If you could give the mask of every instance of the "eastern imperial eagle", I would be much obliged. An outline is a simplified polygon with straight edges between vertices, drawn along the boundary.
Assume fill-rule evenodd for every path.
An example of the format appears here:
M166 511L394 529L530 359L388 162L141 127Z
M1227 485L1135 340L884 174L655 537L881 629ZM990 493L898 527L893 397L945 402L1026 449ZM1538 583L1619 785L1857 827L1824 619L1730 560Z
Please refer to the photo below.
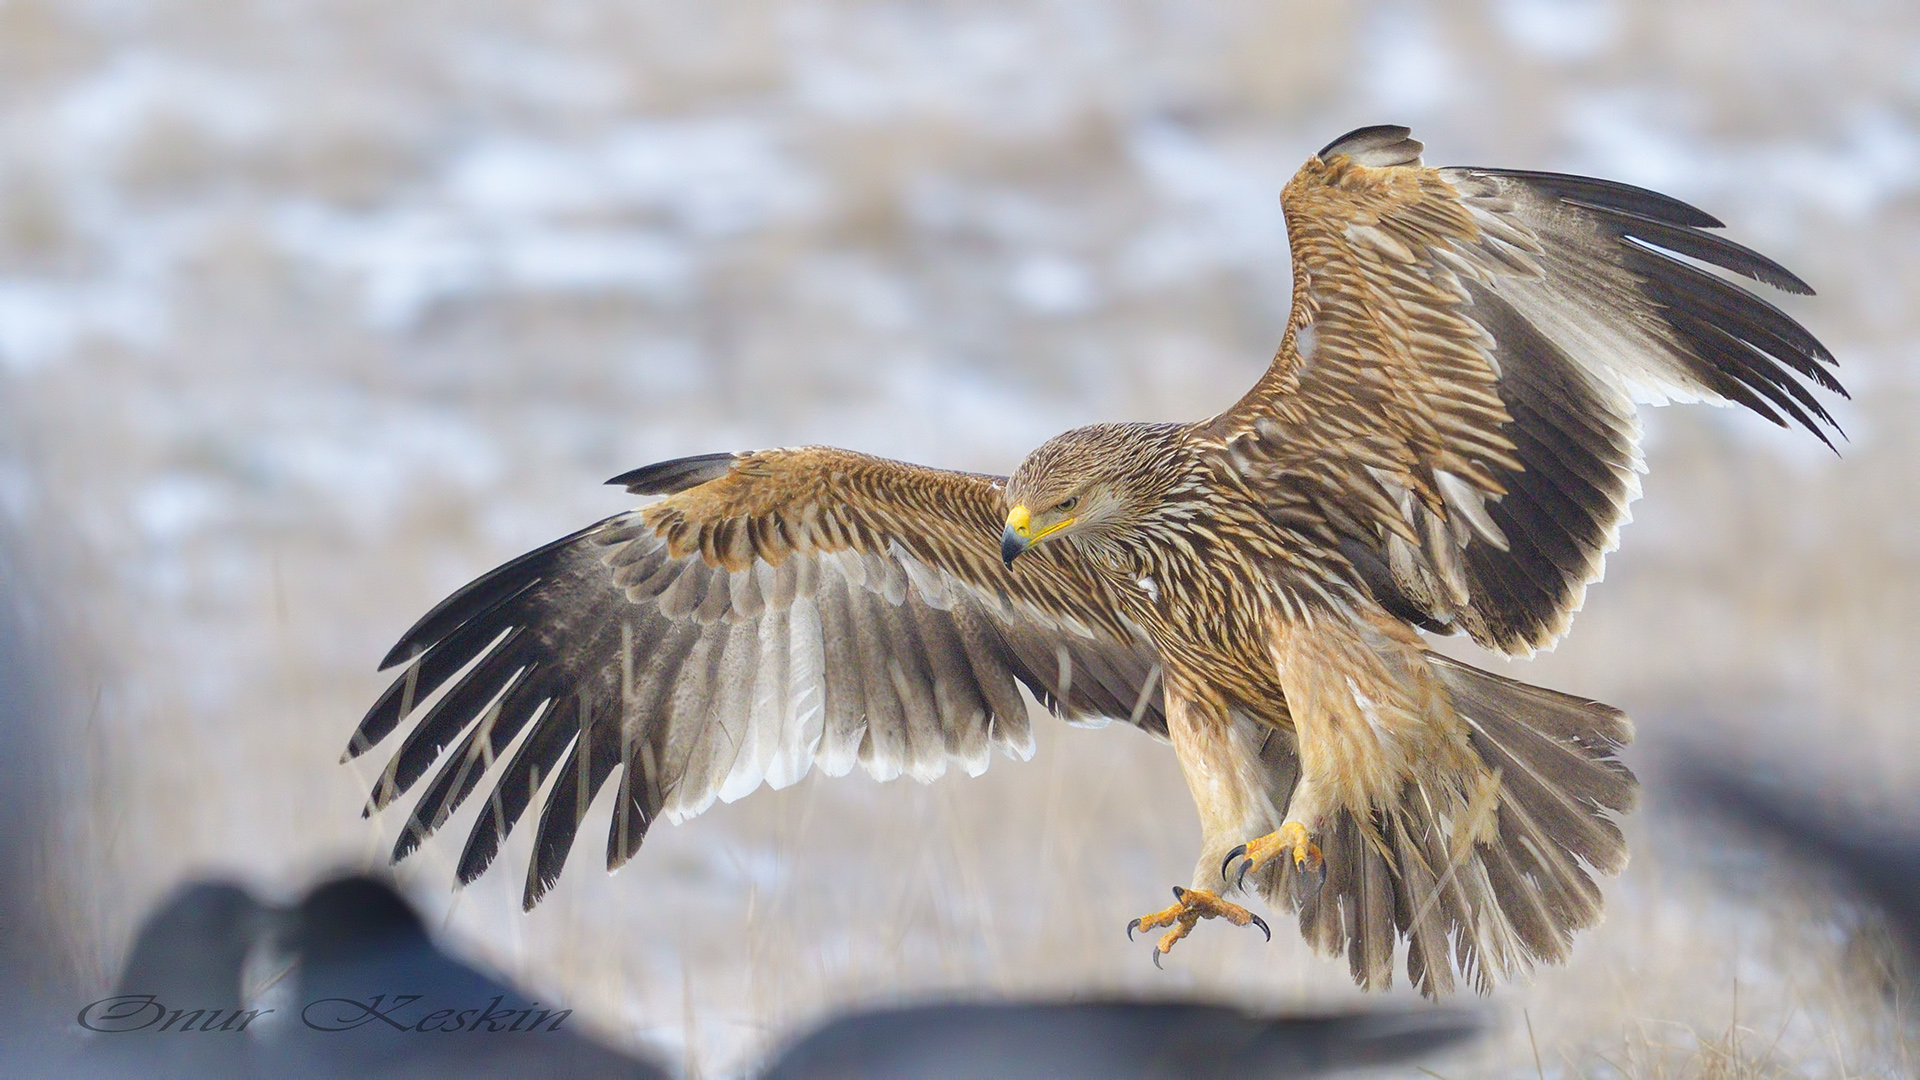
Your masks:
M1293 312L1271 368L1236 405L1198 423L1100 424L1064 433L1032 451L1010 478L947 472L819 446L688 458L635 470L611 481L658 500L549 544L478 578L420 619L383 661L408 667L361 722L347 755L361 754L420 713L372 791L371 808L383 808L438 766L394 848L404 858L493 773L495 780L457 866L463 883L481 874L543 785L546 791L524 897L530 908L556 880L593 797L618 774L607 865L629 860L652 825L822 770L931 779L955 762L977 775L996 747L1024 759L1033 747L1021 684L1057 716L1123 719L1173 744L1205 832L1190 885L1136 927L1165 928L1154 961L1205 917L1266 926L1222 895L1252 879L1319 950L1345 953L1361 986L1386 987L1403 936L1410 980L1429 995L1561 960L1602 907L1595 873L1617 874L1628 856L1615 819L1632 807L1638 784L1616 757L1632 727L1614 708L1496 676L1428 651L1419 632L1460 633L1499 653L1528 655L1562 635L1616 540L1643 468L1634 403L1733 402L1826 439L1834 420L1801 380L1840 394L1831 354L1793 319L1700 263L1806 295L1807 285L1764 256L1705 231L1722 223L1674 198L1603 180L1522 171L1425 167L1405 127L1369 127L1339 138L1308 161L1282 192L1294 267Z

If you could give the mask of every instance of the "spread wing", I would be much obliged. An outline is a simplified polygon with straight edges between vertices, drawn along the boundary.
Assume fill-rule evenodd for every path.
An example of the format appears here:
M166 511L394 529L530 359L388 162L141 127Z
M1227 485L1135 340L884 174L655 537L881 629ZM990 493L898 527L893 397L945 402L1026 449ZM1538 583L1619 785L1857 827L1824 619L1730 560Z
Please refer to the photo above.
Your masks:
M356 757L417 716L371 793L369 811L386 806L439 764L393 850L398 861L440 826L491 771L495 779L458 864L462 883L482 874L529 803L546 790L524 901L530 908L557 879L587 807L617 769L620 776L608 846L609 869L626 862L658 816L679 820L768 784L791 785L815 764L837 776L858 762L877 778L940 776L952 760L974 775L985 769L993 746L1022 759L1033 752L1027 712L1016 682L1069 720L1125 719L1165 736L1155 652L1137 626L1121 620L1100 583L1055 552L1036 550L1010 570L997 557L1003 513L999 478L938 471L827 448L690 458L640 469L612 481L665 500L603 521L507 563L451 595L409 630L382 664L408 666L361 722L346 755Z
M1635 403L1738 403L1779 424L1798 423L1825 441L1834 421L1807 384L1845 394L1826 367L1834 358L1812 335L1779 309L1700 265L1707 264L1798 294L1812 290L1776 263L1706 231L1722 224L1691 206L1649 191L1587 177L1471 168L1424 168L1407 128L1377 126L1343 136L1307 162L1282 193L1294 265L1294 308L1273 366L1246 397L1210 424L1230 463L1281 524L1291 524L1396 614L1431 630L1465 631L1486 647L1519 654L1550 645L1563 633L1614 545L1643 470Z

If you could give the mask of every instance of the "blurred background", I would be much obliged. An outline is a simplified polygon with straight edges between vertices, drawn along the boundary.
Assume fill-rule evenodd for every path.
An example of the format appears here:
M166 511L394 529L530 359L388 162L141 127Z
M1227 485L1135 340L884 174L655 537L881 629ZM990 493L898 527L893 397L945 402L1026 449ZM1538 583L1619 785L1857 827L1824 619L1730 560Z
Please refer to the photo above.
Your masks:
M1842 358L1841 455L1743 414L1695 408L1650 416L1646 495L1570 637L1553 654L1495 670L1622 706L1636 716L1650 782L1663 748L1795 772L1869 815L1912 814L1920 784L1920 306L1920 10L1893 0L1503 0L1499 2L619 2L615 0L0 0L0 526L9 588L44 675L49 826L27 843L52 980L85 1001L111 983L141 912L185 875L221 872L286 901L327 871L382 862L401 816L358 813L384 755L336 764L358 716L386 684L373 665L406 625L449 591L502 560L629 504L604 478L667 456L819 441L952 467L1005 471L1045 436L1096 419L1187 419L1225 407L1255 379L1278 341L1290 295L1279 187L1325 141L1363 123L1411 124L1432 162L1580 171L1653 187L1698 204L1815 285L1818 298L1775 298ZM1086 731L1043 721L1035 760L927 785L813 778L659 830L620 875L599 869L600 806L560 887L530 916L518 912L527 830L474 887L450 890L460 822L399 869L445 939L577 1010L598 1034L711 1077L749 1069L793 1029L839 1008L940 994L1199 993L1273 1007L1354 1004L1344 963L1313 957L1281 918L1272 944L1205 926L1157 973L1121 929L1188 874L1199 827L1171 752L1130 730ZM1900 1076L1915 1068L1916 1021L1874 917L1671 811L1656 784L1629 827L1635 858L1569 965L1497 993L1498 1033L1446 1068L1454 1076Z

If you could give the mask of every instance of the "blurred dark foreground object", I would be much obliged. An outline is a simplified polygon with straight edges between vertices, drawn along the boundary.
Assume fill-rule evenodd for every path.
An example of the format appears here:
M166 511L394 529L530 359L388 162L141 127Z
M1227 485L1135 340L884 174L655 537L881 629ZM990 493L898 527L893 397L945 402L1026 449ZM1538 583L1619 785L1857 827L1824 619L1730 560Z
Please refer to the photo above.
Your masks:
M1405 1061L1468 1038L1480 1029L1476 1015L1462 1010L1434 1009L1401 1012L1380 1010L1310 1017L1265 1017L1223 1006L1192 1003L1099 1002L1052 1004L938 1004L855 1014L830 1023L791 1046L763 1075L766 1080L1138 1080L1198 1077L1290 1078L1316 1076L1333 1069Z
M330 881L311 891L295 912L290 943L299 960L297 981L300 1024L288 1024L299 1075L369 1077L667 1077L664 1069L614 1050L578 1033L579 1025L561 1005L539 1002L439 950L410 905L386 883L363 876Z
M230 1018L246 1007L244 976L247 958L256 941L270 931L273 913L242 888L227 882L209 881L184 885L148 917L135 941L109 1003L82 1014L84 1021L106 1029L89 1048L88 1061L108 1073L168 1077L247 1075L252 1055L251 1040L214 1032L184 1032L178 1029L204 1022L208 1013ZM141 1002L150 995L154 1002L183 1004L205 1011L198 1021L176 1022L168 1032L118 1030L151 1020L152 1008Z
M1786 851L1796 867L1830 878L1840 889L1883 913L1900 954L1901 968L1889 974L1910 985L1920 976L1920 817L1910 813L1904 818L1874 817L1800 786L1760 779L1757 775L1713 764L1711 754L1683 754L1667 767L1676 789L1687 803Z
M541 1004L439 950L406 900L383 881L354 875L320 885L293 910L267 907L230 882L202 882L181 888L147 920L112 999L86 1016L96 1028L78 1075L176 1077L667 1077L660 1066L610 1049L568 1028L558 1006ZM761 1074L768 1080L878 1080L882 1078L1104 1080L1200 1077L1305 1078L1338 1068L1403 1061L1461 1041L1480 1030L1478 1015L1460 1009L1378 1010L1310 1017L1266 1017L1224 1006L1177 1002L1093 1002L1050 1004L937 1004L859 1013L832 1022L795 1042ZM248 1015L270 1006L248 998L247 974L260 949L283 965L294 992L269 1001L281 1016ZM149 1000L196 1013L185 1023Z
M94 1075L158 1077L522 1077L535 1076L665 1078L668 1072L580 1035L569 1010L536 1001L436 948L415 911L386 882L354 875L321 884L293 909L270 908L230 882L192 883L180 889L146 920L113 996L80 1016L82 1026L95 1028L84 1059ZM263 954L294 991L250 1003L245 982L250 958Z

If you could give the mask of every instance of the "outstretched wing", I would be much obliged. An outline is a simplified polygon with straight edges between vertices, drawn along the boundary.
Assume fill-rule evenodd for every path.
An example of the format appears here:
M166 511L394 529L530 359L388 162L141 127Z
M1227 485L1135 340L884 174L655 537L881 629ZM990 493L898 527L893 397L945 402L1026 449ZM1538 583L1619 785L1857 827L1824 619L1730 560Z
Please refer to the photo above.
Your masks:
M1271 370L1240 402L1210 423L1231 464L1281 523L1298 525L1303 542L1334 553L1389 610L1431 630L1466 631L1483 646L1515 654L1549 646L1565 630L1616 540L1643 468L1634 403L1736 402L1779 424L1799 423L1826 442L1834 421L1806 384L1845 394L1826 367L1834 358L1806 329L1764 300L1697 264L1709 264L1796 294L1812 290L1775 262L1705 231L1722 224L1695 208L1647 190L1575 176L1472 168L1425 168L1406 128L1375 126L1343 136L1307 162L1282 193L1294 265L1294 308Z
M462 883L482 874L529 803L546 789L524 901L530 908L557 879L588 806L617 768L620 776L608 846L609 869L626 862L658 816L679 820L768 784L793 784L815 764L837 776L858 762L877 778L941 776L950 760L978 775L995 747L1024 759L1034 745L1016 682L1068 719L1124 718L1165 736L1154 649L1136 626L1121 620L1100 582L1054 552L1037 550L1010 570L997 557L1003 509L998 478L927 469L832 449L812 448L685 459L641 469L612 481L664 500L608 519L505 564L447 598L404 635L382 666L409 665L361 722L346 755L357 756L418 715L372 792L369 811L386 806L440 762L394 849L397 861L440 826L492 770L497 778L458 863Z

